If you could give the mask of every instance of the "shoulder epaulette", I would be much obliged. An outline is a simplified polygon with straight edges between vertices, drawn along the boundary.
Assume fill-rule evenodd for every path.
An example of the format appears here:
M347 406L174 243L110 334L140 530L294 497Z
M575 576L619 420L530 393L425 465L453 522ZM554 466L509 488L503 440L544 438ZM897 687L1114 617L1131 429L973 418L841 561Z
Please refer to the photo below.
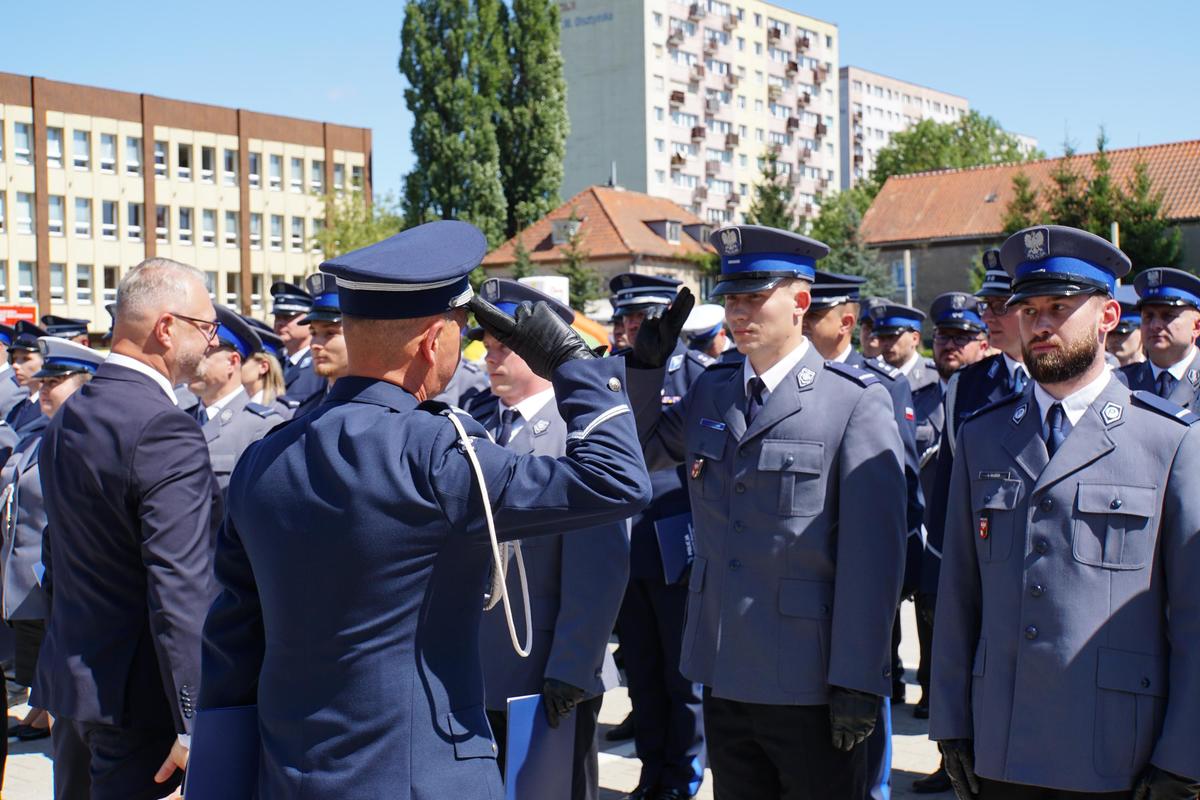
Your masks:
M1141 405L1157 412L1182 424L1190 426L1200 421L1200 416L1182 407L1151 392L1142 390L1136 390L1131 393L1132 398Z
M281 396L276 398L276 401L281 403L289 409L294 409L300 406L300 401L290 398Z
M278 416L278 412L272 408L253 402L248 402L244 408L250 412L260 417L265 418L272 416Z
M695 361L706 368L716 363L716 359L700 351L689 348L688 357Z
M857 367L840 362L826 361L824 365L826 369L830 370L863 386L869 386L880 381L880 379L871 373Z
M891 380L897 380L902 374L899 370L884 362L872 360L864 360L863 367L869 369L882 375Z
M740 369L744 366L741 360L733 360L723 361L718 359L713 361L713 363L707 366L705 370L707 372L719 370L736 368Z
M423 411L436 415L442 415L450 413L455 410L455 407L445 402L429 399L418 404L416 408Z
M965 419L969 420L981 415L992 410L1011 403L1023 397L1024 392L1013 392L983 406L968 414Z
M463 367L468 371L478 373L482 371L479 365L467 359L463 358L461 361Z

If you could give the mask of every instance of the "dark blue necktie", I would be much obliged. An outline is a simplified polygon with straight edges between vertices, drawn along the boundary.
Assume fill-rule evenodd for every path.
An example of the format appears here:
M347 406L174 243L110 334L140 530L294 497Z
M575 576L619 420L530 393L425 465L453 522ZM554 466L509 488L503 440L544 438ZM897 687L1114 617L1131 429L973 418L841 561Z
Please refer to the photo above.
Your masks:
M1061 403L1054 403L1050 408L1047 417L1048 436L1046 442L1048 453L1052 457L1062 444L1066 437L1066 416Z
M193 415L197 422L202 426L208 421L208 416L204 404L199 401L193 409Z
M516 408L506 409L501 413L501 424L497 436L497 444L502 446L507 445L511 437L512 427L516 419L520 416L520 412Z
M1015 367L1011 379L1011 384L1012 392L1017 393L1023 393L1027 383L1027 375L1021 367Z
M1178 381L1167 371L1163 370L1159 375L1156 381L1156 394L1165 399L1169 398Z
M750 379L747 384L748 393L747 400L746 415L747 423L752 422L754 418L764 405L763 392L765 388L765 384L763 380L757 376Z

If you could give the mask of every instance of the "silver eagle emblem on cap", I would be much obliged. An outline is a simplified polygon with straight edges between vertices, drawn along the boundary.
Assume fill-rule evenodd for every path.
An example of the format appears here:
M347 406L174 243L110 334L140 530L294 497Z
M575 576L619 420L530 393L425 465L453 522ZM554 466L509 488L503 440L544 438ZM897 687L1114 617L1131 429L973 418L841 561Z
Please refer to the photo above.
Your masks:
M740 253L741 249L741 243L740 230L736 228L728 228L720 232L722 250L725 255L736 255Z
M953 309L958 310L964 309L966 301L964 295L952 295L952 305Z
M1157 269L1153 269L1146 271L1146 285L1150 288L1158 288L1161 284L1161 272Z
M1027 260L1036 260L1046 257L1047 253L1047 237L1048 231L1043 228L1039 228L1030 231L1025 234L1023 238Z

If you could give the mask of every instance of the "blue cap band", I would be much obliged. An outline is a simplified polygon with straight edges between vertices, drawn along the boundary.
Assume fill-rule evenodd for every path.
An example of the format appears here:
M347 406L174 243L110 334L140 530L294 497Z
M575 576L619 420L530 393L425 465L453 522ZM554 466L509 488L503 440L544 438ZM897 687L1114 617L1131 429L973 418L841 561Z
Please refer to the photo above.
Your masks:
M1140 326L1141 322L1141 317L1140 313L1135 311L1135 312L1121 313L1120 321L1124 323L1127 322Z
M1178 299L1183 300L1194 306L1200 307L1200 297L1188 291L1174 287L1166 286L1158 286L1160 287L1147 288L1141 296L1139 304L1151 303L1157 299Z
M472 294L468 276L464 276L443 286L408 290L401 287L395 290L354 289L342 284L333 295L332 305L346 315L374 319L411 319L438 315L462 305L462 300ZM327 295L322 294L314 300L313 312L320 311Z
M734 257L729 257L722 260L721 279L738 277L740 273L761 272L789 272L796 277L811 281L815 278L815 269L816 259L800 255L784 253L755 253Z
M687 335L688 342L696 343L703 342L713 338L722 330L724 323L719 323L710 329Z
M4 332L0 332L0 342L7 346L11 345L14 339L9 334Z
M78 371L85 371L89 373L94 373L97 368L97 364L86 361L61 357L47 357L44 363L44 367L52 367L59 368L64 367Z
M337 290L328 292L319 295L314 298L312 304L312 309L326 309L339 310L340 293Z
M511 316L514 316L517 308L518 304L514 302L498 302L494 305L502 311Z
M1082 279L1091 284L1106 287L1110 295L1116 291L1116 278L1113 273L1081 259L1067 256L1053 256L1035 261L1022 262L1015 268L1014 287L1017 281L1034 280L1042 280L1068 283L1073 277Z
M222 324L218 326L217 337L220 342L234 348L239 354L244 359L248 357L251 351L250 346L225 325Z
M891 328L895 327L912 328L918 331L921 327L921 321L916 319L905 317L897 317L887 317L873 321L874 328Z
M941 314L934 320L934 324L936 325L951 321L965 321L985 328L986 326L980 316L975 312L967 310L945 312Z

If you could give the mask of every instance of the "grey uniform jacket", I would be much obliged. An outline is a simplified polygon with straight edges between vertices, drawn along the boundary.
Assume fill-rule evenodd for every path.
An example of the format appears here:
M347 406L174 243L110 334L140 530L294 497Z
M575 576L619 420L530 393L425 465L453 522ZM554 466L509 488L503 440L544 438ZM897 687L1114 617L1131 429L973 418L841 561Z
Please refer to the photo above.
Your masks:
M936 362L929 358L920 357L915 365L906 375L914 394L923 387L932 383L937 383L940 379L937 370Z
M681 660L682 674L711 688L715 696L745 702L782 705L826 704L830 684L887 696L891 688L890 647L892 626L900 593L906 538L906 490L902 447L891 400L877 377L850 366L825 362L813 346L773 391L749 427L744 414L746 399L741 364L716 364L699 377L680 403L664 408L659 401L660 370L630 370L629 383L648 464L653 469L684 462L693 513L696 555L691 574Z
M569 533L524 539L521 544L530 595L533 636L532 651L527 658L520 658L513 649L503 610L499 605L484 613L480 628L480 654L484 676L486 704L489 709L505 710L508 698L541 692L544 678L555 678L584 690L589 698L598 696L617 685L619 675L607 646L623 596L629 573L629 544L627 520ZM567 427L552 399L518 430L506 447L518 454L561 457L566 453ZM516 563L509 561L507 588L515 609L518 637L524 633ZM490 432L500 427L495 412L479 420Z
M17 404L28 397L28 391L17 384L11 367L7 367L0 375L0 419L5 418Z
M1200 574L1200 426L1188 426L1197 418L1154 396L1130 391L1114 378L1084 414L1052 458L1047 458L1040 411L1030 388L980 412L961 427L951 483L935 625L930 736L935 739L973 738L976 771L987 778L1083 792L1126 791L1147 762L1182 775L1200 779Z
M40 425L25 437L0 471L0 484L3 488L3 503L0 507L0 528L3 532L2 558L3 566L3 592L2 613L5 620L30 619L47 619L48 607L37 569L42 564L42 541L47 519L38 465L38 455L42 434L49 420L43 417Z
M208 445L213 469L222 492L227 489L232 472L238 460L249 445L260 439L274 426L284 421L283 417L272 408L251 402L244 390L215 416L201 426Z
M913 399L916 428L916 439L920 468L920 480L925 497L929 499L933 495L938 451L945 425L945 410L943 400L943 390L939 381L926 385L913 394Z

